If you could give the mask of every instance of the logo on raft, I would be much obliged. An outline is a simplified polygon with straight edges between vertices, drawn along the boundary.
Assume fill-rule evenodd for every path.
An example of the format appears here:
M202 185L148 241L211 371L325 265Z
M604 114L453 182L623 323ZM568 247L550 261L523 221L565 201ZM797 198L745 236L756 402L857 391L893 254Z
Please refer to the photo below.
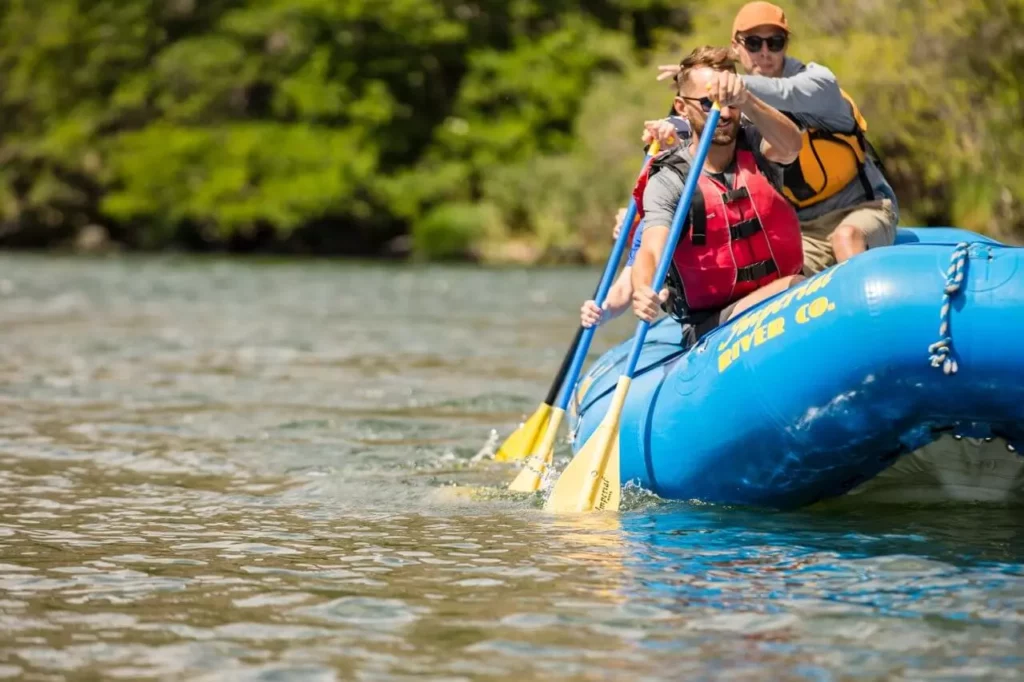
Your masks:
M797 324L805 324L835 310L836 305L823 295L811 297L827 287L836 271L849 261L844 261L813 277L777 296L771 303L747 313L733 321L727 337L717 345L718 357L718 372L722 373L744 354L784 334L787 330L786 317L779 314L789 309L794 302L799 302L793 315L793 321Z

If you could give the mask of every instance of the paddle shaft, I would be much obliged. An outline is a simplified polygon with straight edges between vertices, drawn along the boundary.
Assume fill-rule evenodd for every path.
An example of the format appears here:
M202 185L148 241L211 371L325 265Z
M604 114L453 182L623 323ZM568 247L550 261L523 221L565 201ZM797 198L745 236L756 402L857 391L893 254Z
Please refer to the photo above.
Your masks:
M623 221L594 298L596 304L601 308L613 282L614 276L630 236L637 212L635 196L630 201ZM585 328L581 325L578 332L581 336L567 374L569 379L562 384L562 391L559 397L557 408L565 412L569 399L598 326L598 324ZM651 146L645 158L641 173L645 169L651 157L659 153L659 144L656 140Z
M582 324L578 329L568 351L565 355L561 365L545 399L543 403L552 406L558 398L560 389L568 372L575 351L578 347L584 331Z
M554 405L560 394L560 390L569 371L583 337L588 331L592 337L595 327L586 328L581 325L578 328L568 351L564 357L561 365L544 401L548 405ZM600 307L610 287L609 271L613 273L620 259L624 249L619 246L623 232L627 231L623 228L614 246L601 281L594 293L594 299ZM636 211L635 200L631 200L623 226L635 219ZM589 339L586 344L589 346Z
M596 289L593 297L598 306L602 306L612 281L612 275L621 259L625 243L622 238L623 234L630 232L624 227L634 222L637 210L635 199L631 199L619 236L614 245L601 280ZM581 324L577 329L575 336L544 401L548 405L554 405L559 396L561 388L571 366L582 338L588 333L592 336L596 327L585 328ZM587 342L589 347L589 338Z
M619 378L607 412L604 418L560 476L543 507L548 511L577 512L595 510L618 510L621 498L619 447L619 423L649 324L646 320L639 320L627 368ZM663 284L685 221L720 115L720 106L715 102L708 117L695 158L675 211L665 251L655 273L652 288L657 292ZM562 399L566 401L569 388L563 390Z
M716 102L708 116L691 168L675 211L668 239L665 246L665 250L655 272L651 287L657 293L663 285L673 258L675 249L681 235L683 226L689 213L692 198L697 186L720 116L720 107ZM636 330L632 350L623 376L632 378L639 360L650 323L645 320L639 320Z

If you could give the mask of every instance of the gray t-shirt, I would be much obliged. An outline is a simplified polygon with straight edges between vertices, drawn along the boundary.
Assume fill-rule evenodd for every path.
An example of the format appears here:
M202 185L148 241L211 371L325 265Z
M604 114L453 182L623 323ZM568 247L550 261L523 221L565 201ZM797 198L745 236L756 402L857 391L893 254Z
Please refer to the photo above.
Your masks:
M782 77L774 78L752 75L741 76L747 89L768 105L793 116L801 128L816 128L839 132L849 132L856 125L851 106L843 97L834 73L828 68L813 62L805 64L791 57L785 57ZM867 198L859 178L854 178L848 185L830 198L797 211L801 222L809 221L833 210L865 202ZM869 157L865 165L865 173L876 199L887 198L892 201L894 211L899 215L895 193L876 164Z
M649 226L671 226L676 209L686 181L670 168L662 168L649 179L643 195L644 221L644 229ZM743 124L739 133L745 137L745 146L753 152L760 168L776 188L780 188L782 184L783 166L767 159L760 151L762 137L759 131L751 125ZM735 169L734 165L721 174L710 173L705 166L704 173L731 188L735 182ZM674 150L673 154L681 156L692 167L693 159L687 144Z

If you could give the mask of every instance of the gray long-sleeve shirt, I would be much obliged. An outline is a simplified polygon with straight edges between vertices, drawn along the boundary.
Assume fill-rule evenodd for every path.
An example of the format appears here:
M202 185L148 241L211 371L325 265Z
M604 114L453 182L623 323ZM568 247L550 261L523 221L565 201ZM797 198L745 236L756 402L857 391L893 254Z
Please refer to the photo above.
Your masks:
M782 77L774 78L752 75L741 76L748 90L771 107L792 114L803 128L817 128L840 132L851 131L855 125L852 109L841 93L836 77L830 69L813 62L805 64L791 57L785 57ZM801 221L811 220L833 210L862 202L867 199L860 180L856 178L831 198L797 211ZM893 204L893 210L898 213L897 199L893 190L876 164L869 157L865 165L866 177L877 198L889 198Z

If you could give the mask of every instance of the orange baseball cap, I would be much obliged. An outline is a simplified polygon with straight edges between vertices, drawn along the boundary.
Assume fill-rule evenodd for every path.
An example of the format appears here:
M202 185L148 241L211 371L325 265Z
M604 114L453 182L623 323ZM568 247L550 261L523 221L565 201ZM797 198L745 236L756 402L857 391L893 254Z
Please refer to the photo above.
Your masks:
M768 25L777 27L789 34L789 29L784 10L770 2L757 1L748 3L741 8L734 19L733 30L733 37L739 32L744 32L759 26Z

